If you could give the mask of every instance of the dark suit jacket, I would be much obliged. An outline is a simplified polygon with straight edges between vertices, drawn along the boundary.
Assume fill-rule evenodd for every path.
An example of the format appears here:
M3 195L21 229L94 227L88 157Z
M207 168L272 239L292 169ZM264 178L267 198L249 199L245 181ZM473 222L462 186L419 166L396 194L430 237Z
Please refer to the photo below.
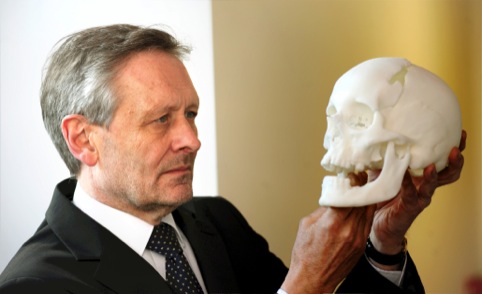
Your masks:
M76 183L72 178L59 183L55 190L52 201L46 213L46 217L36 232L20 249L0 276L0 293L172 293L167 284L157 272L140 256L107 230L77 208L71 202ZM279 258L270 252L266 241L251 228L237 209L222 197L197 197L173 212L176 222L189 240L196 256L204 281L209 293L275 293L282 283L287 272L286 268ZM345 281L340 289L344 291L390 293L404 293L382 277L362 258L353 272ZM406 290L424 291L414 266L410 259L405 286Z

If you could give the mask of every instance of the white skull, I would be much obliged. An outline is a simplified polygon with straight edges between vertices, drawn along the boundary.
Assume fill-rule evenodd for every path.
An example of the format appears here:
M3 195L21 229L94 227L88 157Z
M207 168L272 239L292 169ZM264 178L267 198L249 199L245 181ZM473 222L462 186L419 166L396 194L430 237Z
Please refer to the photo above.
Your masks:
M409 168L412 175L420 176L426 166L434 163L438 172L446 166L451 149L459 144L461 132L461 117L457 98L447 84L434 74L401 58L376 58L364 62L354 67L339 78L335 85L326 110L328 125L324 140L324 146L327 151L320 164L327 170L339 175L325 177L322 186L322 193L319 203L323 206L362 206L385 201L394 197L400 189L405 171ZM382 169L378 179L361 187L351 187L347 175L352 172L356 172Z

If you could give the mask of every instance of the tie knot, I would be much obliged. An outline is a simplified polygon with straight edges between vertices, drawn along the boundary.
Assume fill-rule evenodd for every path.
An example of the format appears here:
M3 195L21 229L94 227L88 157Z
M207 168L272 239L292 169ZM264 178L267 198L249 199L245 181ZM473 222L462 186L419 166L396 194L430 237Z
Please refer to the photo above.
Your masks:
M161 223L159 226L155 226L148 243L146 248L156 252L169 258L170 257L176 254L179 254L183 251L179 244L176 233L173 227L165 223Z

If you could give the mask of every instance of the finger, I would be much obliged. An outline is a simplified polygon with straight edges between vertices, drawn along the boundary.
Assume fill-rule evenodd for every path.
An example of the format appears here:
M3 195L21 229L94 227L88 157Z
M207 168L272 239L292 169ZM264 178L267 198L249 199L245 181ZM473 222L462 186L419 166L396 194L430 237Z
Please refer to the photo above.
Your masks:
M418 188L419 197L425 204L426 205L430 204L432 196L434 193L438 185L438 175L436 171L435 165L431 164L433 165L431 165L424 169L423 180L420 185L419 190Z
M357 207L331 207L332 211L338 215L338 217L342 218L343 220L347 220L353 218L355 214L356 215L360 213Z
M447 167L439 173L438 178L438 186L449 184L459 179L464 163L464 158L459 149L454 147L449 155L449 163Z
M361 223L362 226L367 223L371 225L377 206L376 204L372 204L372 205L360 207L353 208L351 214L353 214L356 221L360 223Z
M366 219L365 214L366 207L329 207L328 211L329 211L330 214L329 219L335 222L339 221L338 220L342 223L346 224L351 222L355 222L357 223L365 219Z
M372 221L373 223L373 218L375 211L376 205L370 205L372 206L359 207L351 208L349 213L342 227L346 234L353 236L357 236L357 238L363 237L361 240L359 239L360 242L365 242L371 229Z
M406 203L412 203L416 202L418 197L414 197L414 195L417 195L417 188L412 180L412 178L409 172L407 171L406 171L402 182L402 186L400 192L402 200ZM424 182L423 180L422 183Z
M317 223L317 225L321 226L339 223L343 223L349 216L353 208L339 207L329 207L321 206L309 215L305 217L301 220L301 226L307 227Z
M377 209L377 205L375 204L367 207L366 215L367 221L364 228L364 233L367 238L371 230L374 219L374 216Z
M465 130L462 130L461 141L460 139L459 150L462 152L464 149L465 151L466 143L467 134Z
M310 214L302 219L301 223L307 225L307 226L312 224L316 222L318 219L322 218L324 214L326 214L329 209L329 207L321 206L314 211Z

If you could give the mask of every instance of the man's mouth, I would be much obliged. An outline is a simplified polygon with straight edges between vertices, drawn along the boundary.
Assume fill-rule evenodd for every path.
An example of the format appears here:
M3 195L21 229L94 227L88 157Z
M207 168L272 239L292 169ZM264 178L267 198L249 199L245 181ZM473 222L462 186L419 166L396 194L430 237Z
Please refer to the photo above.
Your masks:
M163 174L181 174L188 173L192 172L192 167L188 165L186 166L181 166L173 168L168 169L167 171L163 172Z

